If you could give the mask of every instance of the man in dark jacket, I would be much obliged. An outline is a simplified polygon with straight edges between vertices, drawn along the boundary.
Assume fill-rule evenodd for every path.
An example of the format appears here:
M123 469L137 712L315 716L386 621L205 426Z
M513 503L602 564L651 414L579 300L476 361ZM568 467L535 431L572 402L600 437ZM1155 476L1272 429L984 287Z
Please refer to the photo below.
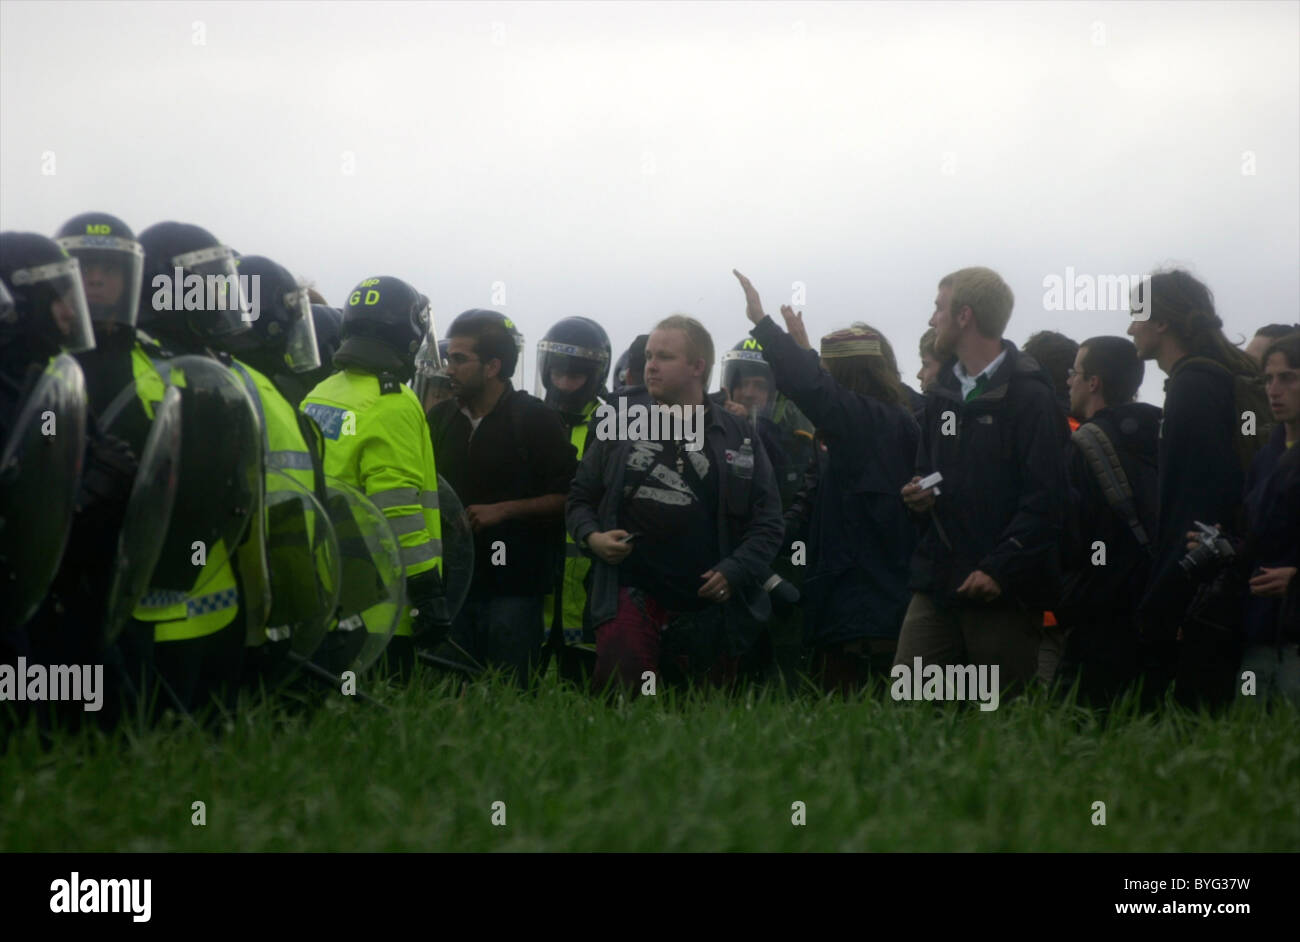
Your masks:
M768 618L771 605L762 585L783 536L780 499L769 460L748 423L707 401L705 391L713 358L712 341L702 324L679 314L661 321L647 341L646 390L622 397L617 411L631 415L654 405L683 407L703 416L703 441L697 450L679 435L655 440L635 431L634 420L621 429L602 420L594 442L589 442L568 497L565 523L576 544L594 558L588 616L596 633L597 655L593 684L599 691L615 678L631 693L649 692L647 672L673 680L707 673L719 684L730 680L755 624Z
M1059 542L1068 492L1063 457L1068 427L1049 380L1038 364L1001 337L1015 302L1011 290L996 273L986 268L967 268L942 278L931 323L936 329L936 351L946 363L927 398L915 476L902 490L904 502L926 522L911 567L912 598L901 631L895 664L910 667L917 656L925 663L998 665L1001 684L1024 683L1037 673L1043 611L1053 608L1060 596ZM918 483L936 470L943 475L939 497Z
M513 387L511 381L518 355L515 326L499 312L470 310L457 317L448 330L447 368L454 398L438 403L429 414L432 443L440 471L461 498L475 533L475 570L467 599L451 625L450 641L480 664L506 667L525 686L542 660L537 631L543 619L543 599L553 588L553 577L563 553L562 519L565 496L576 467L575 451L556 413L535 397Z
M1065 583L1057 618L1068 634L1059 676L1068 684L1081 672L1080 699L1100 705L1106 704L1136 679L1139 640L1135 614L1150 575L1152 539L1158 514L1157 457L1160 409L1134 400L1145 370L1133 343L1121 337L1095 337L1080 345L1068 377L1071 415L1083 424L1067 448L1067 468L1072 498L1068 541L1063 544ZM1108 456L1112 450L1121 465L1117 474Z
M779 388L811 419L828 450L812 509L809 569L804 585L806 641L814 654L814 672L827 689L851 690L864 684L873 666L887 675L908 601L908 565L915 543L915 530L896 494L909 478L918 442L918 432L906 393L890 361L886 339L867 325L857 325L822 338L820 355L802 348L763 312L759 295L747 278L736 273L746 294L747 312ZM795 316L791 308L781 308L788 324Z

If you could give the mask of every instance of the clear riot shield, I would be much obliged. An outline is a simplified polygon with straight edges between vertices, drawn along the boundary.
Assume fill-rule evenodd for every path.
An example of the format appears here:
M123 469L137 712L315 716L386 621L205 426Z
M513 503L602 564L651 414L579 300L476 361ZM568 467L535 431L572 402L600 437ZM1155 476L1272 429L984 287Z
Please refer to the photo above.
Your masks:
M45 597L60 565L73 520L84 458L87 403L82 369L71 356L64 354L53 359L17 411L16 418L0 452L0 628L21 626L35 614Z
M227 558L233 558L260 500L262 485L262 435L257 413L239 377L215 359L201 356L182 356L157 363L168 385L181 393L182 434L179 482L172 515L150 583L150 596L169 593L177 597L200 595L217 573L213 567L198 564L200 544L205 557L212 556L220 543Z
M182 435L181 391L173 387L166 390L163 400L155 407L155 418L140 454L139 464L120 533L106 612L105 641L111 645L116 639L136 606L148 590L150 579L164 545L179 485Z
M266 479L266 541L270 574L272 603L266 631L268 640L274 642L288 640L293 654L309 659L323 640L333 621L338 605L341 588L339 541L328 513L311 491L282 471L270 470Z
M338 602L338 624L312 660L335 674L344 670L364 671L377 661L394 633L406 605L405 571L401 559L400 544L384 514L359 490L334 478L326 477L326 510L337 536L340 567L340 590Z
M438 489L443 551L443 583L449 620L455 618L467 596L473 576L475 561L474 534L463 505L455 491L442 475L438 475Z

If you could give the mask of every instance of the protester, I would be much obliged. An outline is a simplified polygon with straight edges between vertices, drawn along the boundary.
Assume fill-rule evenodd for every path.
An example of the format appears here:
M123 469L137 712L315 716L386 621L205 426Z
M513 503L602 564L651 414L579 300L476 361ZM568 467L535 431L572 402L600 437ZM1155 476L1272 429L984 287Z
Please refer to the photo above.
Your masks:
M1070 412L1069 373L1075 362L1079 344L1060 333L1053 331L1040 331L1031 335L1024 344L1023 352L1037 361L1047 374L1056 392L1058 401L1066 415L1071 432L1078 428L1079 422ZM1064 650L1067 630L1059 625L1054 612L1048 611L1043 614L1043 637L1040 645L1038 678L1046 684L1052 681Z
M936 329L930 326L922 336L919 343L919 353L921 360L921 367L916 376L917 381L923 395L929 392L931 387L937 379L939 371L943 364L937 357L935 353L935 345Z
M713 340L698 320L677 314L657 324L646 344L645 391L629 390L619 408L647 410L653 405L677 407L702 417L703 428L695 427L697 450L690 450L685 423L659 439L626 435L590 441L569 495L565 522L576 543L594 557L589 618L596 631L597 657L593 685L600 691L613 681L634 695L644 689L647 670L662 680L678 682L706 677L718 684L730 684L756 624L769 616L771 606L763 585L783 534L779 498L769 459L748 423L709 402L705 395L713 359Z
M1245 622L1245 644L1240 670L1253 672L1258 685L1257 695L1266 699L1273 691L1300 704L1300 582L1295 576L1300 562L1300 448L1295 447L1300 435L1300 329L1274 340L1261 355L1272 416L1277 423L1271 439L1252 464L1247 480L1248 529L1243 568L1250 576Z
M542 660L537 631L543 622L543 599L553 588L553 576L563 555L563 514L566 495L576 467L575 451L556 412L511 383L522 343L512 321L496 311L473 309L460 314L448 328L447 372L455 398L438 403L429 414L434 449L442 472L464 503L475 537L475 569L467 599L453 620L450 641L458 650L442 650L446 659L467 657L471 664L503 667L521 687L529 684Z
M1081 423L1067 449L1067 467L1072 498L1069 514L1068 541L1063 542L1064 587L1056 615L1067 636L1058 676L1068 685L1079 677L1081 701L1104 706L1137 679L1139 656L1136 611L1150 576L1152 540L1158 515L1157 460L1160 409L1134 401L1145 371L1134 344L1123 337L1105 336L1088 339L1079 347L1068 377L1071 416Z
M820 357L802 348L764 313L758 293L744 276L736 273L745 293L747 313L780 392L792 399L816 425L819 439L826 443L827 459L812 508L809 571L804 583L806 642L814 651L813 670L825 689L847 692L862 686L873 672L888 674L908 600L908 563L916 542L912 524L894 494L909 477L918 442L918 433L886 339L866 324L833 333L821 340ZM788 324L796 319L792 308L781 308Z
M1270 324L1259 328L1244 349L1246 353L1258 364L1263 368L1263 353L1274 341L1283 337L1290 333L1300 329L1300 325Z
M1154 360L1168 376L1159 451L1159 520L1154 540L1155 557L1150 584L1138 611L1154 662L1148 668L1148 682L1159 685L1176 675L1176 694L1187 705L1224 703L1232 696L1240 653L1240 624L1227 631L1185 629L1185 616L1197 588L1178 564L1186 553L1185 536L1197 520L1207 524L1221 523L1235 534L1245 532L1243 496L1245 473L1255 452L1266 440L1270 417L1257 364L1225 338L1209 287L1184 270L1170 270L1152 274L1146 319L1133 319L1128 331L1142 360Z
M1069 430L1044 371L1002 336L1014 305L1013 293L997 273L987 268L966 268L942 278L930 324L936 329L935 348L946 363L927 399L914 479L902 488L904 502L925 523L911 568L912 598L902 627L895 664L912 667L914 657L925 663L998 665L1001 684L1029 681L1037 672L1042 612L1056 604L1060 588L1058 548L1068 491L1062 454ZM917 483L937 470L943 477L939 495Z

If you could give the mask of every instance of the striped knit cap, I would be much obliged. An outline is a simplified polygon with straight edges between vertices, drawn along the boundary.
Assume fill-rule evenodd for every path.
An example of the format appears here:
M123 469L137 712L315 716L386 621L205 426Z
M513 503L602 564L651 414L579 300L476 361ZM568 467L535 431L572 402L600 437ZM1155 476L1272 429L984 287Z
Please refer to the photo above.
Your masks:
M832 333L823 337L820 344L820 355L823 360L836 357L869 356L883 356L880 335L874 331L860 327L850 327Z

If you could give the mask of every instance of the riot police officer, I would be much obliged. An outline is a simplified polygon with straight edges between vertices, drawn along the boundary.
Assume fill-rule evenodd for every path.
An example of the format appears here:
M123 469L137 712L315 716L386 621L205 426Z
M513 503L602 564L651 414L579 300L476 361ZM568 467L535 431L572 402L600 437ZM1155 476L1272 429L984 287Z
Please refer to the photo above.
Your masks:
M166 382L183 394L183 427L198 431L183 435L179 490L167 536L147 593L135 609L136 622L153 625L153 661L168 701L186 711L204 706L215 693L230 702L238 686L248 625L260 632L269 592L265 567L235 565L246 537L252 542L243 551L253 558L262 557L261 527L248 524L261 516L263 444L259 421L243 380L229 369L231 358L215 348L249 329L251 314L237 277L234 253L211 233L195 225L164 221L146 229L138 236L145 253L144 283L137 322L166 348L154 350L153 363ZM249 584L241 584L241 568L252 574Z
M241 283L257 294L257 314L248 329L224 333L215 342L234 357L230 367L239 375L260 419L266 492L272 501L277 491L292 489L315 494L324 502L323 441L311 420L296 409L310 388L302 388L297 376L319 369L321 362L307 290L281 265L264 256L244 255L236 260ZM275 600L271 598L269 560L259 556L260 541L249 540L239 559L244 587L267 582L261 598L262 616L251 620L247 634L249 680L269 679L281 673L292 637L292 625L267 623Z
M34 234L0 234L0 388L0 447L0 597L0 657L21 655L46 666L102 663L107 660L98 627L102 619L107 588L103 559L112 555L136 464L125 443L100 433L88 411L82 372L73 357L57 353L93 349L94 341L78 263L53 241ZM120 702L118 677L110 675L97 693L98 717L107 726L115 720ZM86 717L80 703L63 703L39 714L43 723L54 716L75 725Z
M384 515L398 539L409 605L400 613L389 650L389 666L403 673L414 659L414 641L437 643L448 628L442 581L442 534L438 503L438 476L424 410L407 382L413 379L416 353L430 332L428 300L409 284L392 276L364 279L350 295L342 319L342 343L332 359L336 371L307 394L300 408L317 422L325 438L325 473L363 492ZM376 605L361 614L362 624L339 624L341 630L375 632L378 619L387 619L386 604Z
M815 453L814 426L791 401L777 391L771 367L763 357L761 345L752 338L746 338L722 355L722 388L726 396L726 408L736 414L748 416L755 427L773 466L784 512L792 507ZM788 586L777 582L772 589L773 617L760 629L758 641L751 650L749 668L761 674L774 666L790 684L802 666L802 613L792 602L798 598L797 587L802 585L803 567L792 565L792 554L787 550L778 553L773 565L774 571Z
M263 256L245 255L237 258L237 269L242 281L251 286L256 284L259 297L259 309L248 330L227 334L221 347L271 381L281 396L296 408L314 385L306 386L300 377L313 375L322 365L308 292L283 266Z
M145 393L139 407L145 424L152 419L152 404L161 400L163 383L137 339L135 330L143 278L144 250L129 227L120 219L104 212L88 212L71 218L59 228L54 240L71 256L78 260L96 341L94 349L80 354L78 359L85 373L91 409L102 415L119 393L132 386Z
M83 373L68 353L92 349L94 341L78 265L53 241L34 233L0 232L0 284L5 292L0 303L0 440L5 464L0 469L0 596L0 628L11 633L34 616L59 568L71 525L85 442L86 406ZM10 635L10 646L25 646L14 633Z
M334 372L333 357L341 342L342 313L339 309L318 303L313 303L311 307L320 365L314 370L310 370L298 375L299 385L308 392ZM297 407L301 405L301 398L293 404Z
M599 323L585 316L566 317L552 326L537 346L536 395L558 413L580 462L589 439L593 436L594 413L604 400L612 353L610 339ZM545 598L543 640L557 655L559 676L585 686L595 662L595 637L584 621L591 559L583 555L566 531L565 556L555 591Z

